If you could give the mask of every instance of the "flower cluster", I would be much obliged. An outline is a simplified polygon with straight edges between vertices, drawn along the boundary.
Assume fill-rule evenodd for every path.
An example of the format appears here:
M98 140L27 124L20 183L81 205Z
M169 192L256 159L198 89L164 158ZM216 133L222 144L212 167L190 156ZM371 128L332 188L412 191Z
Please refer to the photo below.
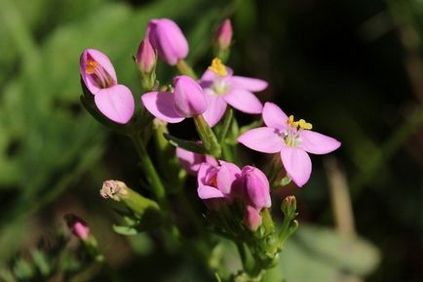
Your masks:
M267 89L268 83L261 79L237 75L225 63L229 55L233 33L230 20L226 19L216 32L214 40L215 56L199 78L185 60L189 53L189 44L180 27L170 19L154 19L149 22L147 29L134 58L139 71L143 92L140 98L135 99L128 87L118 83L115 70L109 58L99 50L87 49L83 51L80 61L81 80L84 91L83 102L93 115L131 138L139 155L147 186L155 198L151 199L142 196L119 181L106 181L101 191L102 197L117 201L133 212L133 220L124 215L125 222L130 222L130 230L143 230L150 219L145 218L147 208L168 223L172 210L169 192L183 194L190 191L182 188L185 184L186 173L197 177L197 199L203 200L205 211L200 217L215 232L231 239L238 238L250 248L251 254L256 261L256 266L248 275L259 278L261 268L270 268L283 242L296 226L295 222L296 210L295 197L285 201L282 209L285 216L284 230L278 231L274 226L270 210L272 205L271 187L280 186L282 179L291 179L299 187L305 185L310 178L312 167L309 154L327 154L339 148L340 142L333 138L313 131L311 123L286 115L276 104L269 102L263 104L256 94ZM238 159L238 143L258 152L280 155L281 162L262 170L250 164L244 164ZM180 123L186 119L193 119L200 141L184 140L169 134L167 124ZM233 110L263 118L264 126L256 128L248 124L249 130L241 130L234 115ZM160 61L180 71L169 84L163 83L156 78L156 71ZM161 174L150 157L146 147L151 136L150 131L156 132L153 136L158 150L155 159L161 167ZM141 101L139 111L135 111L135 101ZM73 230L83 230L76 225ZM175 228L181 228L175 220ZM180 165L175 167L178 159Z

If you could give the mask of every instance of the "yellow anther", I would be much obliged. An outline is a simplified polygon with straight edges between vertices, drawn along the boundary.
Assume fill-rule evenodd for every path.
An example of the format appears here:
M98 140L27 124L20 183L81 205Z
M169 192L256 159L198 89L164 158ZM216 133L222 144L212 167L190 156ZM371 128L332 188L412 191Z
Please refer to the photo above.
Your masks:
M302 129L306 129L308 130L312 129L312 125L311 123L307 123L304 119L300 119L298 123L300 128Z
M301 129L305 129L309 130L312 129L312 125L311 123L307 123L304 119L300 119L299 121L295 121L293 115L290 115L287 122L289 126L290 126L296 129L299 127Z
M88 60L87 64L85 68L85 72L88 74L93 74L95 71L98 65L98 63L96 61L92 60Z
M288 125L292 127L297 128L298 126L298 122L294 121L294 116L292 115L290 115L288 119Z
M219 58L214 58L212 61L211 65L209 66L209 70L213 71L215 73L220 76L225 76L227 75L227 71L225 66Z

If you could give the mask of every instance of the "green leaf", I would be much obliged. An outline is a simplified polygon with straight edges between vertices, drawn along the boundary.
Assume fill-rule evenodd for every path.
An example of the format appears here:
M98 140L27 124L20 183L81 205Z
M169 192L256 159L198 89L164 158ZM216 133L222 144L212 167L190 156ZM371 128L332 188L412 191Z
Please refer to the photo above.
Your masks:
M381 259L378 250L370 243L360 238L345 238L339 235L335 230L322 227L301 224L301 226L295 234L289 239L280 256L279 266L270 270L266 277L266 281L279 281L284 277L287 281L306 282L318 281L333 282L339 281L339 277L346 273L354 275L363 276L372 272L376 267Z
M138 230L135 228L131 226L113 225L113 230L117 233L121 235L129 236L133 236L138 234Z

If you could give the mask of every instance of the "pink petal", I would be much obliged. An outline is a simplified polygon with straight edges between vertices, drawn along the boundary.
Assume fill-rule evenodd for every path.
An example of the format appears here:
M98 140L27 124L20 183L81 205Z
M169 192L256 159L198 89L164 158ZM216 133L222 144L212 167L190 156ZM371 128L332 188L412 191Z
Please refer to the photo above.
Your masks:
M161 120L171 123L177 123L182 121L185 117L182 117L176 112L174 107L175 103L173 94L166 92L160 92L154 91L143 94L141 98L143 103L145 107L152 115Z
M269 153L276 153L280 151L284 145L283 144L283 139L278 133L276 129L265 127L259 127L261 128L252 129L244 133L238 137L238 142L239 142L249 148L260 152Z
M300 133L301 141L301 148L310 153L315 154L326 154L331 152L339 148L341 144L339 141L331 137L309 130L304 130Z
M233 76L231 79L231 85L235 88L243 89L249 91L253 92L257 92L262 91L267 88L268 84L266 81L259 79L240 76Z
M287 122L288 118L286 114L275 104L270 102L266 102L264 105L262 114L264 122L267 127L275 128L281 130L282 130L287 127Z
M195 175L198 171L200 168L201 164L206 163L208 163L212 165L217 166L218 164L214 157L208 155L204 155L192 152L184 149L180 147L176 148L176 155L180 163L188 173Z
M122 85L116 85L109 88L102 89L94 96L94 100L97 107L101 113L111 120L118 123L122 124L126 124L130 120L134 113L135 104L133 96L130 90L126 86Z
M231 193L231 190L233 185L235 181L239 176L241 172L241 171L236 165L229 163L221 161L221 166L217 175L217 186L220 191L227 195Z
M215 188L210 186L204 185L202 185L198 187L197 191L199 198L203 199L220 198L224 198L224 194L222 192Z
M80 62L80 73L83 80L86 86L92 94L96 94L101 89L86 72L86 64L88 60L88 56L95 60L99 65L101 67L110 75L116 85L117 81L117 78L115 70L113 65L108 57L103 53L95 49L85 49L81 55Z
M255 95L248 91L241 89L232 89L227 95L223 96L226 102L236 109L249 114L261 114L263 106L259 99Z
M312 169L312 165L311 160L308 154L303 149L285 146L282 147L281 154L281 159L289 177L301 188L309 179L311 174Z
M206 94L206 97L208 105L207 109L203 114L203 116L207 122L210 127L212 127L216 125L221 119L226 111L227 105L224 99L221 97L214 95Z
M204 186L208 175L211 170L216 169L216 166L212 165L208 163L202 163L198 171L197 178L197 182L198 186Z

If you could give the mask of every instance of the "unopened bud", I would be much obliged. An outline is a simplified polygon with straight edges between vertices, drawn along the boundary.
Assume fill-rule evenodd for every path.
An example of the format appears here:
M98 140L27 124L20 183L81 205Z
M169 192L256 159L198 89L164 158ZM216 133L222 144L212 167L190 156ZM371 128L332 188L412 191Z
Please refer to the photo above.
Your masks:
M116 201L119 201L128 194L127 188L128 190L128 188L124 182L115 180L108 180L103 182L103 185L100 191L101 196L106 199L110 198Z
M248 229L252 231L256 231L260 226L262 223L262 218L259 211L255 208L251 206L247 206L244 217L244 224Z
M230 46L232 38L233 33L232 26L230 19L225 19L218 29L216 33L215 40L217 45L220 50L224 50L228 48Z
M297 214L296 208L297 210L297 205L295 196L291 195L292 196L287 196L282 202L281 209L285 216L291 219L295 218Z
M156 64L157 58L156 53L151 44L148 38L146 37L141 42L138 49L136 57L136 62L141 73L146 74L150 73L153 71Z
M87 240L90 234L90 230L87 223L84 220L77 216L73 214L66 214L64 217L68 227L72 233L73 234L78 238L83 241Z

